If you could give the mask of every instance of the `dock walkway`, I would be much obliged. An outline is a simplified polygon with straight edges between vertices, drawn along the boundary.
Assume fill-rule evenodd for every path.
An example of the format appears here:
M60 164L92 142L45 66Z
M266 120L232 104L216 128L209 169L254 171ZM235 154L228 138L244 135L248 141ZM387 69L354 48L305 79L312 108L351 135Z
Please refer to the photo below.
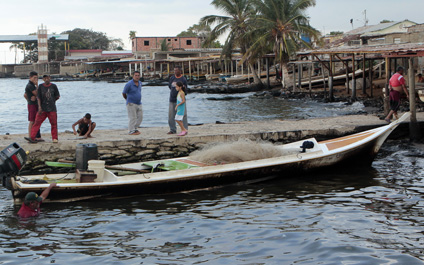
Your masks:
M163 159L173 157L185 156L207 143L230 141L242 138L248 138L252 140L260 140L285 143L308 138L315 137L319 140L323 140L350 134L386 124L385 120L381 120L375 115L349 115L335 117L297 120L270 120L228 123L222 124L207 124L189 127L189 135L182 137L167 134L169 127L158 127L140 128L141 135L129 135L126 129L108 130L96 130L93 134L94 138L84 139L78 139L71 133L59 132L59 143L55 144L51 142L50 134L44 133L43 137L46 141L41 143L31 144L24 140L25 134L0 135L0 151L15 141L29 152L28 166L35 167L43 167L46 160L53 161L60 159L74 159L77 144L92 143L98 146L100 159L105 160L109 164L131 162L146 160ZM417 113L417 121L424 122L424 113ZM402 126L403 130L408 127Z

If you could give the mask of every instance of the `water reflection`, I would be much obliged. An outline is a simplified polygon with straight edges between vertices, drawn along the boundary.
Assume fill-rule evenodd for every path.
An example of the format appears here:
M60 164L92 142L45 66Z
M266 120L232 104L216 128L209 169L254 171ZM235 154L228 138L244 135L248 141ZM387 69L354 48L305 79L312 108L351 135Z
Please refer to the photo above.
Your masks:
M10 194L0 189L0 198L7 203L1 206L0 239L1 251L0 262L18 258L19 262L35 264L76 262L87 263L100 262L126 264L224 264L423 264L423 234L424 230L422 214L423 198L422 166L424 162L421 149L401 142L392 142L385 146L371 168L325 171L303 175L287 176L261 183L228 186L217 189L166 195L140 196L116 200L102 200L64 204L44 205L42 214L39 218L23 221L13 217L18 207L10 206Z

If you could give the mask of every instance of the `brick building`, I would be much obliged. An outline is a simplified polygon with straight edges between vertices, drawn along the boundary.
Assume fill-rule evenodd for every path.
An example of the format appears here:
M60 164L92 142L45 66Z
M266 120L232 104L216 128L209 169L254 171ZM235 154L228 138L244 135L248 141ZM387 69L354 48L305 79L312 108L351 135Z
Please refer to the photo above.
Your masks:
M176 50L192 49L196 49L201 48L202 38L196 37L136 37L132 39L132 52L135 53L143 53L143 52L147 53L153 51L160 51L162 43L165 40L167 46L169 51Z

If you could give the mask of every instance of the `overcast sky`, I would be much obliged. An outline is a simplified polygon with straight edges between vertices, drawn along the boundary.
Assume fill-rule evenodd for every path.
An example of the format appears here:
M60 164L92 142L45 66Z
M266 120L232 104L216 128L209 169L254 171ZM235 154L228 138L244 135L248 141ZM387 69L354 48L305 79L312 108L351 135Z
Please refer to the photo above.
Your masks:
M42 24L46 26L49 33L59 33L76 28L83 28L106 33L108 37L121 39L129 50L129 31L133 30L137 32L136 36L174 36L194 24L198 23L202 16L221 13L210 4L211 0L158 0L154 1L140 0L73 0L69 1L59 0L25 0L13 1L0 0L2 11L0 17L0 35L26 35L37 31L37 27ZM399 21L406 19L419 23L424 23L424 0L399 1L391 0L358 0L354 1L342 0L317 0L316 6L306 10L311 19L311 25L323 33L328 33L332 31L347 31L351 29L350 19L354 20L353 24L354 28L365 25L365 9L368 25L377 24L384 19ZM0 44L0 63L13 63L15 57L9 50L10 44Z

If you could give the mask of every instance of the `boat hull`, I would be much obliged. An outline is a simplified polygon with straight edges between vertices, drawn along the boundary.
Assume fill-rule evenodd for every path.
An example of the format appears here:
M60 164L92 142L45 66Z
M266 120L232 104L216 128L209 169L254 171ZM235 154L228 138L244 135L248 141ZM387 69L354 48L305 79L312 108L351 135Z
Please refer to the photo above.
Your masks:
M324 169L341 167L345 168L351 166L369 166L377 153L375 152L377 140L370 142L363 146L335 154L322 157L318 159L309 159L292 162L254 168L236 169L229 171L214 173L203 173L194 176L182 178L173 178L155 181L150 181L121 183L118 185L92 185L83 187L79 186L72 187L56 188L51 190L49 197L50 201L68 201L89 199L93 199L99 197L110 197L140 195L171 193L216 187L221 186L238 183L247 183L265 180L271 178L287 178L294 177L304 172L308 172L318 169ZM35 187L32 189L26 189L19 192L15 192L15 199L22 200L27 192L33 191L39 193L44 189Z

